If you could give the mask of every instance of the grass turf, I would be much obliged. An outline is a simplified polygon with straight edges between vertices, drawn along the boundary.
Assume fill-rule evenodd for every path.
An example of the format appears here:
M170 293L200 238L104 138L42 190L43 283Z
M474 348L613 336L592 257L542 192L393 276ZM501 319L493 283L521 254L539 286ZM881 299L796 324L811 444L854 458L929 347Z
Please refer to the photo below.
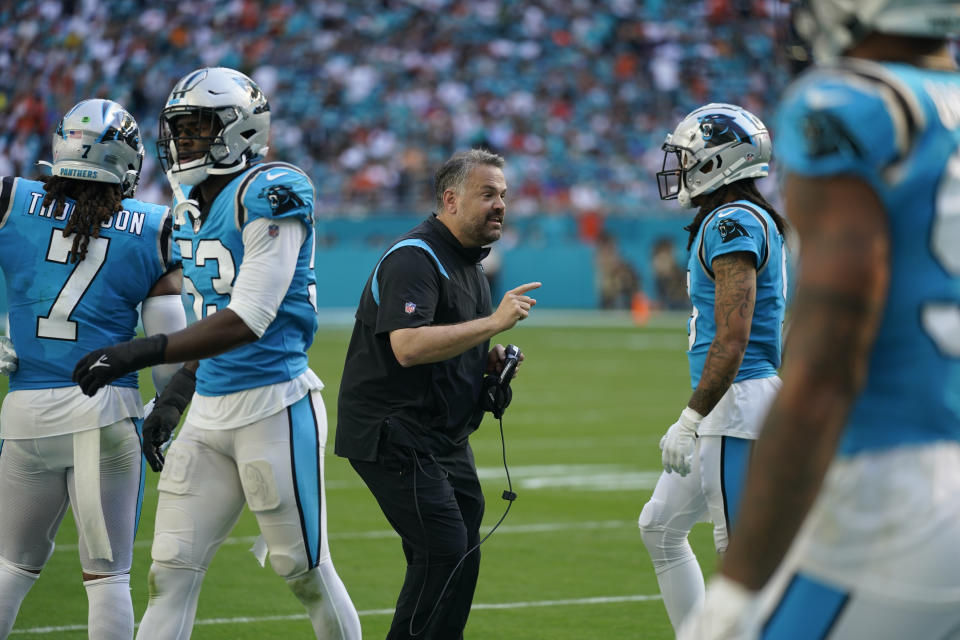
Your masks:
M660 471L657 441L690 396L683 323L671 321L654 328L521 325L496 340L517 343L528 356L514 385L514 403L505 415L506 452L518 498L503 526L484 545L481 573L466 636L474 640L495 639L673 638L660 598L654 573L636 528L636 519ZM333 560L360 613L365 638L384 638L403 575L403 558L398 538L392 533L369 492L346 462L332 454L337 388L349 334L348 329L320 329L311 352L311 364L327 385L324 393L330 422L326 466L329 530ZM255 520L246 510L231 537L220 549L204 583L193 637L199 640L313 636L299 603L270 569L261 569L247 550L257 532ZM66 517L57 538L57 549L21 608L12 637L86 638L86 600L80 579L73 517ZM487 498L485 530L499 519L506 505L499 495L507 486L502 466L498 424L489 416L472 439ZM137 621L146 607L149 552L157 494L157 476L148 471L142 518L138 534L131 584ZM707 575L715 563L709 526L697 525L690 539ZM142 375L145 396L150 393L149 375ZM0 376L0 395L6 392L6 379Z

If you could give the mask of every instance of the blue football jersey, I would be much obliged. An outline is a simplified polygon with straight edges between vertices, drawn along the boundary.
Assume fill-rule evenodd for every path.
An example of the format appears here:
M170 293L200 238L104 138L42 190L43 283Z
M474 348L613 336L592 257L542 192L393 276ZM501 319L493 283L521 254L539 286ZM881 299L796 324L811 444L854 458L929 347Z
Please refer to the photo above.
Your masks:
M787 291L787 254L783 237L769 213L760 206L745 200L739 200L717 208L703 220L693 243L688 261L688 290L693 306L691 317L688 321L689 348L688 353L692 387L697 387L709 348L716 334L715 311L715 280L711 265L717 256L737 252L745 252L754 255L757 269L756 296L748 344L735 381L769 377L776 374L781 362L782 331Z
M298 168L290 164L275 162L256 165L238 174L215 198L197 233L190 221L174 227L174 238L182 255L184 271L184 290L192 299L194 314L198 320L225 308L229 304L234 283L244 256L242 233L245 226L257 218L275 219L290 218L300 220L308 230L307 238L300 250L293 279L275 318L259 340L215 357L202 360L197 373L197 392L206 396L216 396L292 380L308 369L307 352L317 328L313 214L314 188L308 177Z
M11 334L19 359L18 369L9 377L11 390L66 387L75 384L70 380L75 363L87 352L134 338L138 324L138 306L161 276L179 265L179 255L171 240L171 217L167 207L125 198L122 210L101 226L99 237L90 237L85 258L76 264L69 260L74 236L64 238L62 232L75 205L69 199L58 217L41 205L45 194L43 182L5 176L0 183L0 262L7 288ZM111 383L118 386L137 387L137 376L134 372Z
M868 182L882 200L889 222L891 279L884 314L870 357L866 386L852 408L839 449L841 455L908 444L960 438L960 196L960 72L924 70L906 65L844 60L831 67L815 69L799 79L787 93L778 116L777 151L780 162L789 172L803 176L854 175Z

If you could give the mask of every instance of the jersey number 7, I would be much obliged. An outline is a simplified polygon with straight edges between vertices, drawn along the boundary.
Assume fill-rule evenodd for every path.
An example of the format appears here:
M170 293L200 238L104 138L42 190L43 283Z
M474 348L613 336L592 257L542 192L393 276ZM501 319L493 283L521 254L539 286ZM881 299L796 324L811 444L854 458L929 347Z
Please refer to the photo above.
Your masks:
M78 262L59 291L46 316L37 316L36 335L40 338L73 341L77 341L77 323L69 319L105 262L110 239L105 237L90 237L85 258ZM53 229L45 260L67 265L73 244L73 237L64 237L61 229Z

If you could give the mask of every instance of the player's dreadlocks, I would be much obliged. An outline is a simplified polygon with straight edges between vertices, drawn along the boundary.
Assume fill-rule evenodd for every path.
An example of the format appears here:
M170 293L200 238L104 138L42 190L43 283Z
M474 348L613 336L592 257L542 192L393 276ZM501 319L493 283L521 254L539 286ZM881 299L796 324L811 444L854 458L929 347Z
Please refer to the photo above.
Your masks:
M108 183L66 178L55 176L43 176L46 194L43 201L44 208L54 203L55 207L51 212L51 216L56 217L62 212L67 198L75 200L75 206L63 231L63 237L74 236L70 257L71 262L79 262L85 258L90 237L99 237L101 225L122 209L122 196L120 185Z
M702 194L694 198L694 202L699 206L699 210L690 225L683 228L689 232L687 248L688 252L692 246L703 220L718 207L733 200L745 200L754 203L767 211L774 221L779 232L784 236L789 226L787 222L763 196L756 187L755 179L750 178L736 181L723 186L708 194Z

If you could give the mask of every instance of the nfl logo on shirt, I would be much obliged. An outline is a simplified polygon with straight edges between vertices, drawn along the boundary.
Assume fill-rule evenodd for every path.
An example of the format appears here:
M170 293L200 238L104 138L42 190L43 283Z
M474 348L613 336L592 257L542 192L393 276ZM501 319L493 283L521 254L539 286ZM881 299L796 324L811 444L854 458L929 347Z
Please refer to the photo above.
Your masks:
M416 307L416 304L412 302L406 302L404 308L405 313L407 314L411 314L415 311Z

